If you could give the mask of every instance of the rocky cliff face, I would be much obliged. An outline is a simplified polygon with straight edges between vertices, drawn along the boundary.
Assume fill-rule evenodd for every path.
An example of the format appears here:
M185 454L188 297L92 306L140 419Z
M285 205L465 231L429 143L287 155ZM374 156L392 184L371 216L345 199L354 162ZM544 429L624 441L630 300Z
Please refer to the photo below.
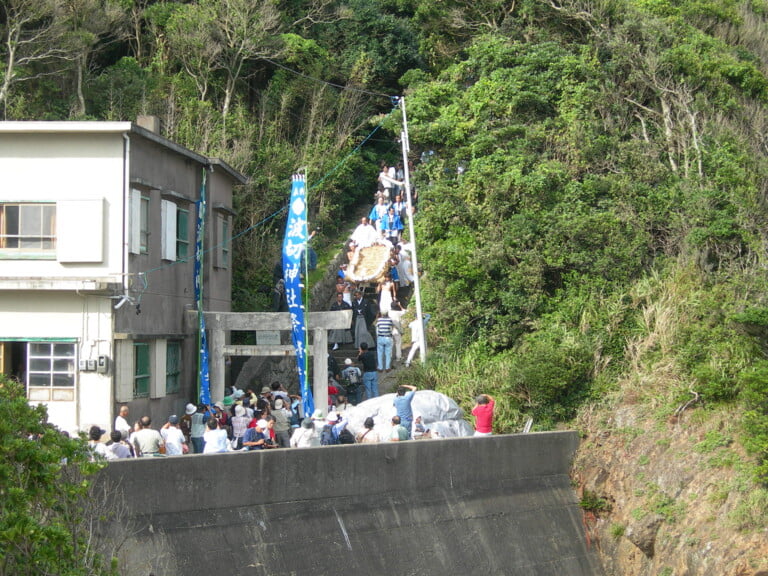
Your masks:
M585 523L591 545L598 548L608 576L725 576L768 576L768 539L765 491L756 491L748 479L745 464L747 460L734 440L737 430L733 414L695 405L670 418L650 402L630 403L626 393L612 407L585 411L578 421L584 438L574 463L573 475L582 496Z

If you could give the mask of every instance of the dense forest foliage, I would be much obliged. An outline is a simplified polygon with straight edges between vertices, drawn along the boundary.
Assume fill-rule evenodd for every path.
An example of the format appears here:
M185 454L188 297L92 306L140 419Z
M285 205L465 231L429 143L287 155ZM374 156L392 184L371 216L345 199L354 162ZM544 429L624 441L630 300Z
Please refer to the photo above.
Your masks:
M756 478L768 479L768 228L767 3L762 0L203 0L184 2L139 0L6 0L0 7L1 48L0 111L6 119L133 119L140 113L160 116L166 136L203 153L221 157L252 178L238 196L236 306L245 311L267 305L259 287L268 284L280 232L290 173L302 166L308 171L313 219L328 240L347 225L349 210L370 200L379 158L397 159L401 116L391 97L405 94L419 203L417 229L426 308L432 313L430 362L412 376L467 403L475 393L488 392L499 398L498 431L517 430L529 416L541 430L571 420L581 406L606 402L622 382L631 382L639 400L654 397L661 419L692 398L703 408L730 405L741 413L742 443L754 457Z

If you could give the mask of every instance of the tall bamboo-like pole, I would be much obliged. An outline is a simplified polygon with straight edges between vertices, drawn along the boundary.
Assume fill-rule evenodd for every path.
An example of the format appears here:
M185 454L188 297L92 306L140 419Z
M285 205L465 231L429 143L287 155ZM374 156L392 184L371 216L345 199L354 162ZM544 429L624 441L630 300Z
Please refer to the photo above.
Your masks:
M419 273L415 233L413 219L413 205L411 191L408 157L409 147L409 142L406 109L404 96L399 99L399 105L401 109L403 121L403 128L401 132L401 139L403 159L404 175L404 182L408 209L407 211L410 241L412 246L412 265L414 281L414 290L416 305L416 320L419 327L417 333L419 340L419 349L420 359L423 364L426 360L426 337L421 302Z

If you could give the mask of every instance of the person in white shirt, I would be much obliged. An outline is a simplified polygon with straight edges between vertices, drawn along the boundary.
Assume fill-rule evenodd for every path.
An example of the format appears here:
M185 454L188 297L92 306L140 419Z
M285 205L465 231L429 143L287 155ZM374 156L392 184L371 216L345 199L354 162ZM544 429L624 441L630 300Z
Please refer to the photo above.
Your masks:
M430 314L423 314L423 323L419 323L417 319L413 320L409 325L411 332L412 344L404 366L409 367L416 354L421 348L425 335L424 330L431 316Z
M205 447L204 445L203 454L218 453L227 452L229 449L229 443L226 429L219 427L218 420L215 418L210 418L207 422L207 429L204 435Z
M369 218L363 217L360 224L357 227L351 236L351 239L358 249L368 247L372 245L380 238L380 234L376 230L369 222Z
M123 440L127 440L133 430L127 420L129 413L129 409L127 405L122 405L119 410L119 413L115 420L113 429L119 431Z
M111 442L107 444L107 451L106 458L110 460L127 458L131 458L135 457L134 449L129 443L122 439L120 431L114 430L110 434Z
M186 440L183 433L178 426L179 424L179 417L175 415L169 416L169 420L162 428L160 432L166 446L166 455L171 456L180 455L184 454L184 448L186 445Z
M299 428L296 428L291 438L290 444L292 448L301 448L316 447L320 446L320 436L311 418L305 418Z
M88 446L92 453L91 458L92 461L108 457L107 452L107 448L105 444L101 442L101 438L106 432L98 426L91 426L89 430L89 439Z

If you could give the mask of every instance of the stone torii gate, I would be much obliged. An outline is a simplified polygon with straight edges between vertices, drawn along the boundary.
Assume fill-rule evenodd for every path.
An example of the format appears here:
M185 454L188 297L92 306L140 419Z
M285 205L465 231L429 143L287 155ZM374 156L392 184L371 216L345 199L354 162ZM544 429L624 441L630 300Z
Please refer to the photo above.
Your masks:
M295 356L295 350L292 344L260 345L227 345L229 331L291 331L290 314L286 312L278 313L252 312L241 313L225 312L204 312L205 322L210 334L209 343L211 398L220 398L224 396L226 359L229 356ZM313 393L314 405L325 412L328 404L328 377L327 366L328 344L327 330L347 329L351 326L352 310L311 312L306 315L307 329L313 336L313 343L306 348L313 361Z

